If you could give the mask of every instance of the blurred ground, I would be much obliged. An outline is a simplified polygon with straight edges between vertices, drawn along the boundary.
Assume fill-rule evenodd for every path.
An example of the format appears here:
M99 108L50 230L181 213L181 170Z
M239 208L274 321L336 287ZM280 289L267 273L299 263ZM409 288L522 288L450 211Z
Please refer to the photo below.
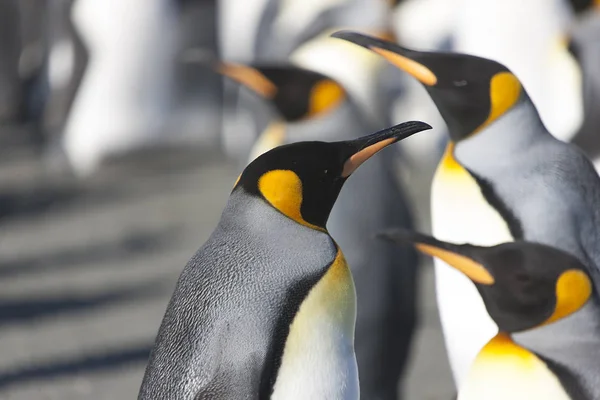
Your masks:
M189 150L139 155L110 165L85 183L77 185L73 179L51 177L32 154L5 153L0 154L0 399L28 400L33 399L136 399L149 350L177 278L184 265L216 225L224 203L239 171L212 154ZM423 400L436 399L449 400L454 393L444 350L433 294L433 272L429 261L422 270L420 326L405 387L405 399ZM411 177L411 192L416 198L422 227L428 227L428 189L431 171Z

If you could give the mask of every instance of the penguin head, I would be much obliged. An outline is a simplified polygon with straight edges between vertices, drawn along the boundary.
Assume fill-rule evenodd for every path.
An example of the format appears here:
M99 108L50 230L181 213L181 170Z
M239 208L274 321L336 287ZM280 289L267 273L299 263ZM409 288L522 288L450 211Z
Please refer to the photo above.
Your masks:
M406 243L411 243L421 252L440 259L467 276L476 285L491 318L495 321L501 331L510 333L523 331L545 325L566 317L578 311L592 295L592 284L584 266L577 258L558 249L537 243L521 241L506 243L490 247L483 247L466 244L458 245L440 241L432 237L402 230L394 230L380 235L390 240Z
M291 65L259 65L249 66L223 63L216 67L217 71L247 87L263 98L271 101L285 121L292 122L319 117L334 110L347 99L347 92L338 82L322 74Z
M299 142L277 147L259 156L246 167L236 182L233 191L242 190L251 195L259 197L288 217L301 224L315 229L325 231L326 222L342 187L347 178L366 160L385 147L422 130L431 129L429 125L422 122L406 122L354 140L335 142Z
M465 54L441 52L425 52L408 49L391 42L349 31L340 31L333 34L333 37L346 40L366 48L382 56L397 67L413 76L423 84L447 124L451 138L455 142L465 139L509 112L519 101L525 92L518 78L503 65L491 60Z

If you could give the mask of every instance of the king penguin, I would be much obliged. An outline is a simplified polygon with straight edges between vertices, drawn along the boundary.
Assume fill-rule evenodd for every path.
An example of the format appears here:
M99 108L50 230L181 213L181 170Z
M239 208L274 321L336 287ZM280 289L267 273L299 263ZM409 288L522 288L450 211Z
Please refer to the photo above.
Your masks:
M504 65L488 59L457 53L425 52L410 50L382 40L351 32L338 32L336 36L371 49L416 78L424 85L448 126L450 141L432 182L432 215L434 235L443 240L464 241L487 246L520 239L534 241L558 248L575 256L588 268L596 289L600 288L600 230L600 214L596 211L600 199L600 179L589 159L575 146L558 140L549 133L518 78ZM463 382L471 364L479 351L495 334L497 327L488 314L475 286L461 274L436 261L436 291L447 350L457 386ZM572 340L574 331L583 336L597 334L600 315L582 312L548 326L515 335L516 339L544 356L567 357L562 351ZM568 346L600 357L600 348L581 341ZM586 377L586 384L593 386L596 379L591 375ZM592 366L584 374L595 370Z
M183 270L167 309L153 348L139 394L140 399L359 399L359 384L353 345L356 303L353 279L342 252L326 229L328 217L346 179L365 161L383 148L431 126L421 122L408 122L354 140L337 142L302 142L278 147L260 156L246 167L235 184L216 229Z
M599 390L589 391L581 382L580 369L588 368L590 364L580 364L580 360L593 357L589 354L571 353L571 363L566 365L551 358L547 358L524 346L517 344L512 337L513 334L548 325L579 312L585 307L599 313L596 305L591 301L593 286L585 267L576 257L555 248L532 242L520 241L506 243L491 247L483 247L466 244L460 245L439 241L430 236L404 231L395 231L383 235L390 239L402 243L411 242L422 252L440 259L470 279L476 287L490 316L498 326L498 332L480 351L470 369L465 381L459 390L458 400L527 400L534 399L557 400L590 400L598 398ZM596 346L600 345L600 335L590 338ZM594 371L596 377L600 372L600 365L596 364ZM562 351L568 354L571 349L567 347ZM574 335L573 340L581 339Z
M407 360L416 321L416 295L418 259L416 252L411 246L401 248L371 239L372 233L396 225L412 230L413 222L411 208L399 179L394 172L397 153L390 148L362 167L344 187L344 193L334 206L328 221L328 229L344 252L355 281L358 301L355 346L359 372L361 398L377 400L393 400L397 398L398 385ZM291 65L262 64L250 66L221 64L219 70L269 100L276 110L273 120L267 125L250 152L249 161L279 145L309 140L351 140L359 137L360 133L375 128L363 111L344 87L326 75ZM352 214L361 218L348 218Z

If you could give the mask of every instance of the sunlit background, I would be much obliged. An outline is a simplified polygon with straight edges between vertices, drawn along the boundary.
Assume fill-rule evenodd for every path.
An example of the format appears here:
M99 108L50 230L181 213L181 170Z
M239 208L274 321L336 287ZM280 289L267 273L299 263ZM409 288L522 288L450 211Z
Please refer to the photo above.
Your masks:
M560 139L578 141L584 129L600 135L600 9L590 1L532 0L0 0L0 399L127 399L136 398L150 349L180 271L215 227L231 189L262 126L257 116L267 103L213 70L217 59L235 63L292 64L320 72L341 83L368 117L384 126L419 118L435 127L399 144L397 173L418 227L429 232L429 187L446 139L444 122L419 84L367 50L328 36L339 28L383 36L413 48L460 51L497 59L513 70L523 81L549 130ZM455 392L448 365L436 309L430 260L423 258L418 275L418 323L403 378L398 382L398 399L451 399ZM579 141L593 157L600 156L600 147L588 138Z

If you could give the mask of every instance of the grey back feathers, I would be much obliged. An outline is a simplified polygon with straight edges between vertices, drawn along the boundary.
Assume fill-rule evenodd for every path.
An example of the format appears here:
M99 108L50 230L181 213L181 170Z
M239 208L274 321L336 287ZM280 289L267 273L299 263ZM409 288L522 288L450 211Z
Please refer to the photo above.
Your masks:
M310 289L324 274L337 253L336 245L329 235L303 226L286 217L260 199L249 196L240 189L232 194L215 231L188 264L182 273L160 328L138 399L265 399L270 396L290 325L296 310Z
M576 256L583 264L593 267L590 271L596 287L600 289L600 236L598 230L600 226L600 179L588 158L576 147L557 140L544 128L531 102L523 101L511 111L480 133L456 146L456 157L469 171L491 183L496 194L521 224L525 240L537 241L566 251Z

